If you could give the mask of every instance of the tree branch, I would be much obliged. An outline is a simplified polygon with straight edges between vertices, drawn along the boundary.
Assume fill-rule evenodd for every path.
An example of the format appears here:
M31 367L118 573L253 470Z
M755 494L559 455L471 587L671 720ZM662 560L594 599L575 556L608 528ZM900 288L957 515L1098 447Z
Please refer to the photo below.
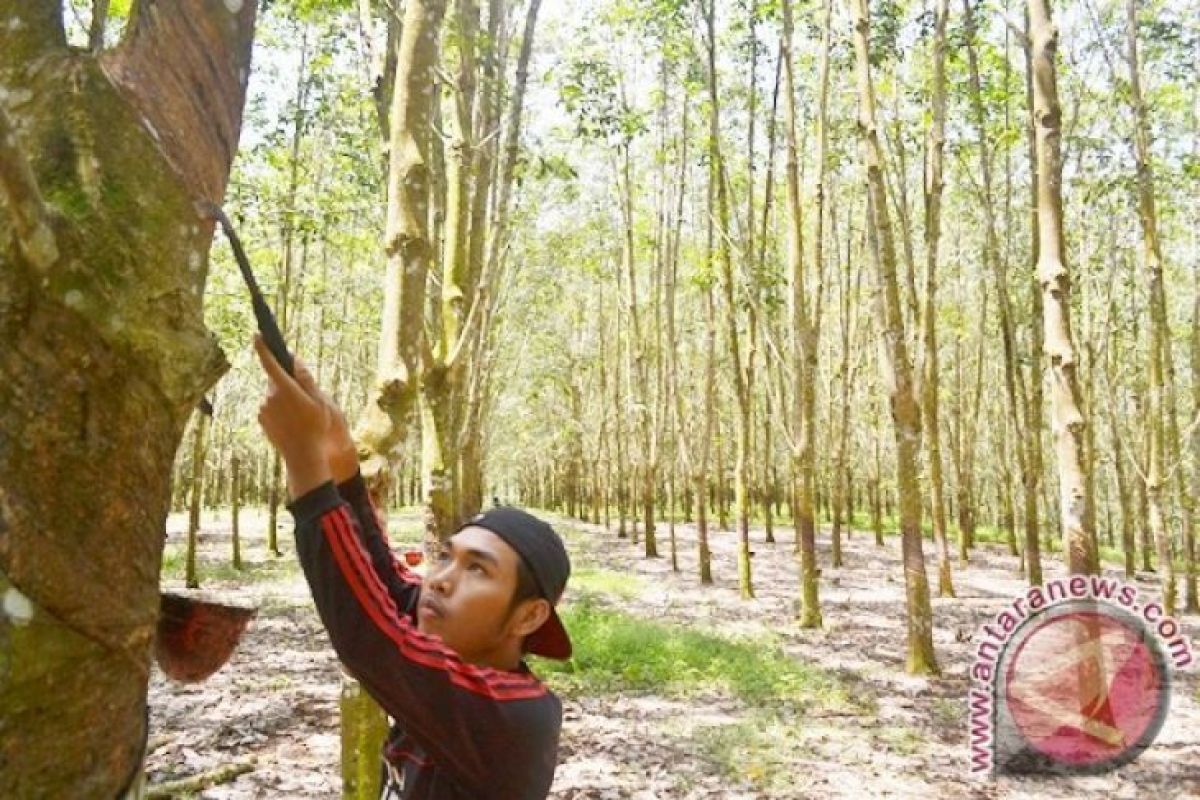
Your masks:
M93 0L92 11L92 18L89 33L89 49L94 52L98 52L103 49L105 32L107 25L110 4L109 0Z
M51 212L42 199L38 184L23 150L19 146L14 128L6 112L0 106L0 195L7 205L14 224L18 244L26 260L38 271L45 272L58 260L59 253L51 221Z
M1024 26L1021 24L1010 15L1003 15L1004 21L1020 47L1024 50L1028 50L1030 46L1030 40L1024 29Z

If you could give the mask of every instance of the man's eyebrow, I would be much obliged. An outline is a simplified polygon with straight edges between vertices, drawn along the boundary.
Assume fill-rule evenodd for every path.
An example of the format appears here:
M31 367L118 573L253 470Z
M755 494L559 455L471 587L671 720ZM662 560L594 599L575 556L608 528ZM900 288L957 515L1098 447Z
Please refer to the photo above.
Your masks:
M462 548L466 554L487 562L499 568L500 563L496 556L487 551L476 548ZM448 545L452 553L457 553L459 549L455 545L452 540Z

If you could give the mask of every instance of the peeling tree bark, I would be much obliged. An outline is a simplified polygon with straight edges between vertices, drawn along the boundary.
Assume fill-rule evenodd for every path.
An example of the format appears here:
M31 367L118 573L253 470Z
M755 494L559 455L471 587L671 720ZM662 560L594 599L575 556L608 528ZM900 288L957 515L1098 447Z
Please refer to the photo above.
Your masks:
M1090 502L1083 460L1086 422L1076 372L1078 364L1070 324L1070 275L1065 259L1062 206L1061 110L1057 94L1055 59L1058 32L1051 18L1048 0L1029 0L1033 116L1036 133L1037 198L1039 255L1037 269L1043 299L1045 348L1048 357L1047 378L1051 396L1051 416L1060 483L1061 530L1068 567L1072 574L1093 573L1098 567L1094 533L1088 525Z
M387 259L381 332L375 388L356 432L362 471L375 492L386 488L392 451L405 437L410 416L417 402L425 341L424 320L427 276L436 251L429 226L429 207L431 200L431 135L437 71L438 34L445 8L445 0L414 0L405 5L390 115L387 209L384 248Z
M100 56L67 48L57 1L0 0L0 335L0 541L0 659L5 675L0 684L0 797L115 797L138 775L146 729L146 690L158 607L158 577L173 458L192 408L225 369L224 357L202 323L202 299L213 227L196 208L197 201L221 202L239 134L256 4L190 0L140 2L122 44Z

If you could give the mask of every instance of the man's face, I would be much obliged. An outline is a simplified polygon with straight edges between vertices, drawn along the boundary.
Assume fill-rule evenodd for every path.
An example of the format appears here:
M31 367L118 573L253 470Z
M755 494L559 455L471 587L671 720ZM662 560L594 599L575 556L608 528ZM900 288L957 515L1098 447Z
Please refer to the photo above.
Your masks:
M508 624L510 602L516 587L519 555L506 543L492 532L477 526L468 526L450 538L444 557L431 567L425 579L417 615L419 631L439 636L467 662L485 661L489 655L501 649L511 637Z

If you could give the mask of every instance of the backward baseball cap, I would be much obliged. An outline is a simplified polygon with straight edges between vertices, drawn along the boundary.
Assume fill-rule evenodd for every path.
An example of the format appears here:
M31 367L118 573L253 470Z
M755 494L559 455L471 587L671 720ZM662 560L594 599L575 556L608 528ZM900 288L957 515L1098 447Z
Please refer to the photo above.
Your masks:
M490 531L506 542L520 556L533 578L540 596L549 601L551 605L549 616L542 626L526 637L525 645L527 652L558 660L568 660L572 654L572 644L555 608L561 598L571 571L570 559L561 538L548 523L519 508L508 506L499 506L477 515L461 527L478 526Z

